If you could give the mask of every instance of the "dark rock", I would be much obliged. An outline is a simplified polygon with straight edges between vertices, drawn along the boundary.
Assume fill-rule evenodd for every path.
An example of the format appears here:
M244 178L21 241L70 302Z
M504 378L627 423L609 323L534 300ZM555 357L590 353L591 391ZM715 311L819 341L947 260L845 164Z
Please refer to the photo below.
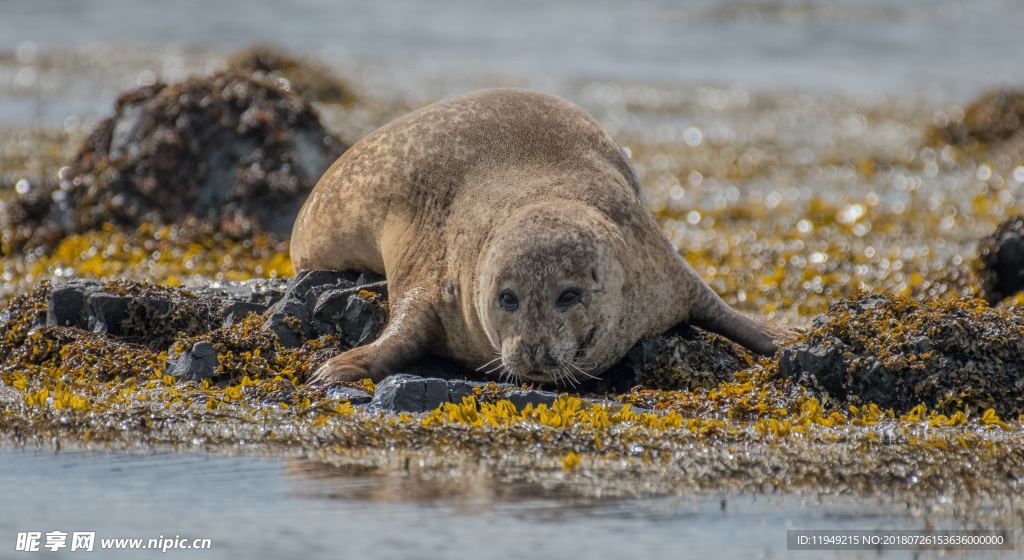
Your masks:
M300 270L288 286L286 295L304 302L308 300L314 304L319 295L325 291L346 288L350 288L356 284L356 280L360 277L357 273L315 270Z
M280 341L281 345L287 348L300 347L305 340L315 337L315 333L309 323L309 316L305 302L287 297L271 307L271 313L264 323L264 329L275 333Z
M185 352L172 361L169 373L179 379L191 381L199 381L214 378L217 364L217 353L213 345L209 342L196 342L190 350Z
M281 299L287 291L288 285L288 280L283 278L259 278L244 281L230 282L215 282L204 286L190 287L189 290L198 296L202 297L225 300L225 308L232 303L237 302L257 304L267 308Z
M304 98L270 82L231 72L223 72L170 85L160 83L132 90L119 97L113 116L96 125L51 196L13 206L5 219L5 252L27 247L52 246L68 234L94 229L105 223L133 228L145 222L180 224L191 218L214 226L215 231L244 238L258 231L288 235L300 206L324 170L347 148L323 127L314 108Z
M543 404L549 406L561 395L552 391L515 389L508 392L504 397L515 405L517 409L521 410L528 405L537 406Z
M392 412L423 412L434 409L442 403L451 402L449 398L448 382L442 379L426 378L405 374L396 374L388 377L376 386L375 392L370 406L375 409Z
M370 299L357 294L350 297L343 313L340 331L346 341L354 346L369 343L378 337L386 322L386 315L381 305Z
M84 329L88 329L89 317L86 304L88 296L100 288L100 283L95 281L86 281L76 280L51 289L48 299L46 326L53 326L74 327Z
M90 312L90 319L89 328L95 332L101 332L116 336L124 335L123 323L128 319L131 302L131 298L103 292L91 294L88 298L88 305Z
M277 333L283 345L293 347L301 345L305 340L329 334L337 335L351 345L363 344L375 340L386 321L385 301L380 297L366 297L359 292L366 286L357 282L366 280L367 276L352 272L320 271L307 270L299 272L289 284L285 295L272 306L264 328Z
M852 404L876 403L879 407L905 411L920 404L947 414L960 410L977 413L993 407L1000 415L1016 415L1024 411L1024 312L1018 308L994 309L977 300L943 300L924 303L903 298L876 296L832 305L826 318L816 322L816 327L779 353L779 374L794 378L810 389L827 394L834 399Z
M498 398L510 400L520 411L528 405L536 406L543 405L550 406L562 395L556 392L540 390L529 390L510 385L461 380L424 377L406 374L396 374L388 377L377 385L370 408L381 411L419 413L433 410L445 403L459 403L467 396L480 395L478 400L484 400ZM600 399L583 398L585 405L605 403Z
M232 301L225 306L222 311L223 320L222 326L226 328L231 326L252 313L261 314L267 310L267 306L262 304L245 301Z
M313 318L323 325L326 332L321 332L321 334L335 334L336 330L334 326L340 324L343 320L345 311L348 306L349 299L355 292L351 289L337 289L327 291L321 294L314 305Z
M1018 216L1002 222L993 233L979 242L978 253L977 273L983 297L993 305L1015 294L1024 289L1024 216Z
M360 389L348 386L333 386L327 390L326 394L327 398L342 399L346 400L353 405L358 405L367 404L371 402L373 398L371 394Z
M832 346L816 346L805 343L798 343L782 349L779 361L780 373L788 377L798 378L805 372L812 372L818 384L831 394L845 398L845 377L846 371L842 353L838 347Z

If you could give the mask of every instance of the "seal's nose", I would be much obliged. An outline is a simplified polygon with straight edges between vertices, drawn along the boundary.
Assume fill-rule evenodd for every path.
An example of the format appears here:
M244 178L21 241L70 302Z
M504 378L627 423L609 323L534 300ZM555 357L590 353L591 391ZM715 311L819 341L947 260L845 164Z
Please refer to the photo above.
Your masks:
M529 344L523 341L522 345L531 361L536 359L537 352L540 346L540 343Z

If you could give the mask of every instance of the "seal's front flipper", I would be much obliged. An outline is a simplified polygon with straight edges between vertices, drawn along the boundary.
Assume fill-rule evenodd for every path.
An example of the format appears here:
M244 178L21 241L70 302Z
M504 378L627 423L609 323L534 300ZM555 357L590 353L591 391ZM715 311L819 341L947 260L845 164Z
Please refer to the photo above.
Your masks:
M759 354L770 356L775 353L779 346L796 336L796 332L783 328L762 323L737 311L724 302L717 294L708 289L701 299L692 307L689 323L696 326L724 336Z
M433 333L436 329L437 320L429 306L410 297L392 306L390 319L383 333L372 343L351 349L330 359L319 367L309 378L310 383L320 385L330 385L345 381L354 381L365 379L377 382L407 363L421 356L429 346ZM417 291L408 292L415 296Z

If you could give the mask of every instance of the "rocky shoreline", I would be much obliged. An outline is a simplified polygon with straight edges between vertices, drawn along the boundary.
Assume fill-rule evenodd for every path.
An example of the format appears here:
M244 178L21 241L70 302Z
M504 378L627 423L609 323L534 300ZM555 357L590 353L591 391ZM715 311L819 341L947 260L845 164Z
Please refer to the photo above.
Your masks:
M107 228L148 230L177 222L227 243L261 235L280 242L314 181L346 145L322 126L312 102L348 105L358 102L349 85L320 75L315 66L266 46L238 53L228 70L174 84L153 84L122 94L111 117L98 124L56 182L29 185L3 207L3 250L6 255L46 253L76 234ZM1024 413L1024 349L1020 308L991 309L968 299L943 298L919 303L897 296L872 296L834 303L801 338L771 360L757 362L742 349L721 338L684 325L640 342L598 381L556 390L595 395L621 395L637 388L670 391L710 391L750 371L793 381L822 399L855 406L874 404L902 413L921 405L942 413L994 411L1007 416ZM329 356L375 339L387 321L387 283L383 277L357 272L300 271L296 277L192 283L188 288L122 280L76 280L44 286L11 302L1 316L9 335L0 349L2 371L14 372L42 338L49 345L95 344L127 357L139 346L161 356L163 373L180 382L232 385L250 373L240 355L258 352L272 369L286 365L297 383ZM462 367L441 359L411 367L426 380L397 377L387 383L388 406L359 386L335 389L355 404L373 401L376 409L424 412L456 401L487 381ZM1014 144L1020 124L1020 94L1008 91L984 96L961 119L928 129L928 141L970 145L962 149L978 151L988 143ZM980 245L976 268L980 294L994 305L1021 289L1020 218L1009 220ZM553 402L555 392L505 387L501 391L527 402ZM101 379L131 368L115 359L97 362Z

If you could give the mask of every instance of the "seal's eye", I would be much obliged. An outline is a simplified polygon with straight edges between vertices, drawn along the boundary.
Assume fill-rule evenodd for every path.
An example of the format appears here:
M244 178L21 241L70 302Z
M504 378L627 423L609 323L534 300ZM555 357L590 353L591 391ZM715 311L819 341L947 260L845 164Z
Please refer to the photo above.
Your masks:
M518 307L518 300L514 293L509 290L504 290L498 294L498 299L499 305L507 312L511 313L516 311Z
M564 310L579 302L581 298L581 294L579 290L574 288L570 288L563 291L560 295L556 303L557 307Z

